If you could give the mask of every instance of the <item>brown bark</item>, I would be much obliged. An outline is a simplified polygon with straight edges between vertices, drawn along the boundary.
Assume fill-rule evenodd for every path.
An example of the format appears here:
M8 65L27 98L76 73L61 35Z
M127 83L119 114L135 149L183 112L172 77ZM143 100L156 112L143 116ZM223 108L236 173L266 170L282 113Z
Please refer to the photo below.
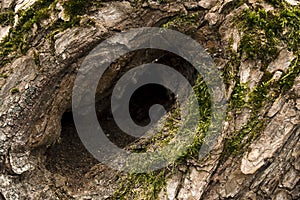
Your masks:
M256 110L243 106L239 109L230 106L222 134L210 155L201 160L189 158L183 164L179 164L172 170L167 170L164 177L165 183L158 191L146 192L154 183L150 181L147 186L136 184L130 175L116 171L100 163L91 156L80 142L70 116L72 90L77 71L82 61L92 48L115 33L137 27L150 26L161 26L177 17L177 21L170 23L171 27L189 35L210 51L222 71L237 50L242 34L240 28L234 19L241 14L243 10L254 7L256 1L247 1L240 5L234 0L217 1L213 0L196 2L161 2L151 1L143 3L133 1L129 2L114 1L102 3L101 6L93 5L87 13L80 18L80 23L66 29L53 26L55 22L65 20L57 10L51 10L53 15L51 19L44 19L32 26L24 36L28 42L20 45L27 45L29 49L23 55L17 49L2 57L3 61L8 60L0 69L0 172L0 199L116 199L116 192L122 191L122 183L126 185L132 180L133 186L129 188L135 192L125 190L123 198L130 199L300 199L300 122L300 77L298 73L290 89L277 93L275 100L270 97L275 90L269 89L261 107ZM274 79L289 70L296 55L283 46L275 59L267 67L262 67L262 61L258 59L241 59L237 69L232 69L234 75L239 78L240 83L249 85L248 95L259 85L264 74L271 73ZM104 113L107 106L107 99L113 85L120 76L134 65L157 59L159 53L155 52L145 57L142 51L120 59L109 68L98 88L99 107ZM240 150L228 151L228 141L243 130L253 119L253 112L258 124L249 126L251 130L245 136ZM228 79L226 95L230 104L234 90L239 83L235 79ZM6 1L1 4L2 13L21 3ZM130 138L121 138L117 135L111 139L120 145L131 142ZM109 122L105 125L111 135L118 131ZM196 21L180 20L182 16L192 16L197 13ZM192 71L185 71L187 77L196 80ZM5 50L6 46L2 43L1 51ZM168 57L169 63L177 63ZM250 138L256 130L254 140ZM227 50L231 41L232 49ZM259 120L264 123L260 128Z

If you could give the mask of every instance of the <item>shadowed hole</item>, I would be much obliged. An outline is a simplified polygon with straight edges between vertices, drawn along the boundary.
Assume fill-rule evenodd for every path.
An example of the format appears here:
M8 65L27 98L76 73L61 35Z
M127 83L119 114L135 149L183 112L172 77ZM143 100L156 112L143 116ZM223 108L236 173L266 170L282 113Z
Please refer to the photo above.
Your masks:
M46 154L46 167L50 172L60 174L68 178L70 186L78 189L83 182L84 175L90 171L92 167L99 163L86 149L82 143L77 133L73 119L72 112L68 111L63 114L61 121L62 128L60 137L56 143L47 149ZM130 100L129 110L133 121L138 125L143 126L148 125L150 121L149 114L150 107L155 104L159 104L163 106L167 112L174 108L176 101L173 93L164 87L156 84L149 84L141 87L134 92ZM187 78L192 85L194 84L197 76L195 69L185 60L171 53L165 52L158 50L146 50L137 52L126 61L124 65L125 71L123 71L113 80L112 85L128 70L143 63L155 62L167 65L172 67ZM96 107L98 120L103 130L112 143L122 148L124 148L139 139L125 133L118 127L113 119L111 112L110 97L113 87L105 89L105 92L96 95L97 102Z

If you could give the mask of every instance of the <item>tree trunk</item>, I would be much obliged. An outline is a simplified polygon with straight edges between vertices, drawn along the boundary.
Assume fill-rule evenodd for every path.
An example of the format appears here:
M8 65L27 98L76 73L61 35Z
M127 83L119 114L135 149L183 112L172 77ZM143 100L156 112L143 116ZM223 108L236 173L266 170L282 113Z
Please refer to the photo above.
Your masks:
M206 199L300 199L300 67L298 59L300 38L299 33L300 8L297 1L249 0L171 1L134 1L30 0L21 1L5 0L1 2L0 91L0 199ZM198 143L186 154L167 167L149 173L128 173L113 169L95 159L85 148L78 136L72 117L72 92L78 69L91 50L106 39L120 32L139 27L162 27L176 30L190 36L205 48L213 58L222 76L226 90L227 110L226 116L220 136L208 155L200 159L194 151L203 141ZM122 133L111 120L110 109L110 95L115 84L125 72L141 64L155 61L172 66L194 84L198 81L196 71L188 67L191 65L178 56L160 51L143 50L129 53L115 61L104 74L97 88L96 99L96 106L101 124L109 139L122 148L139 150L154 149L161 145L160 140L138 140ZM174 95L155 86L139 91L143 98L137 98L133 112L138 122L142 124L146 122L149 104L154 101L170 107L169 113L174 112ZM164 138L172 134L171 127L164 129ZM148 95L157 92L159 96Z

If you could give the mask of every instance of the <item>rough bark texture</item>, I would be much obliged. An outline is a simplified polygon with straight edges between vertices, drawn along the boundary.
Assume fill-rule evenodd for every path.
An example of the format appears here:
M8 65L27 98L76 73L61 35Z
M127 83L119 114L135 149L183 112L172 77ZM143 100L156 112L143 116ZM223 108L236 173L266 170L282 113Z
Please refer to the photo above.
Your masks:
M296 1L225 0L177 1L85 1L17 0L2 0L1 5L1 43L0 88L0 199L279 199L300 199L300 99L299 52L298 48L300 9ZM86 151L78 138L70 117L72 89L77 71L82 61L92 48L115 33L132 28L150 26L173 28L189 35L203 45L214 58L222 73L227 88L228 114L222 134L210 155L201 160L189 155L181 162L159 172L139 175L117 172L99 163ZM98 88L98 101L102 102L99 109L106 107L107 97L114 83L124 72L137 63L144 63L156 59L160 54L155 52L146 58L141 53L129 54L112 65L103 78ZM274 25L272 19L276 19L278 13L282 30ZM186 76L195 81L193 71L186 70ZM114 127L106 124L108 130L114 133ZM273 35L265 30L273 30ZM292 24L294 18L296 23Z

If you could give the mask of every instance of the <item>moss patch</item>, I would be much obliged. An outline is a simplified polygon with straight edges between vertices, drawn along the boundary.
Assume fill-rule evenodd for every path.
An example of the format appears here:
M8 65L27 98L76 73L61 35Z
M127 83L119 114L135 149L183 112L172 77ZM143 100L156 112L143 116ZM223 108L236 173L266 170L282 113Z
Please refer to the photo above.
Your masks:
M300 23L300 10L299 6L290 6L283 1L269 0L268 2L276 8L274 11L266 11L262 8L247 10L240 16L237 19L243 34L238 51L238 55L234 54L234 56L224 69L223 75L229 82L230 78L237 82L231 97L230 104L232 109L247 107L251 109L252 113L248 124L242 127L241 131L236 131L226 139L223 155L224 161L230 154L239 154L255 139L264 128L267 121L263 116L259 117L261 114L261 110L267 102L271 103L280 95L285 93L293 86L295 78L299 75L300 71L299 60ZM241 87L238 76L231 71L237 68L242 59L247 60L262 60L262 70L264 74L260 82L251 92L245 87ZM288 71L277 81L272 80L273 73L266 72L267 65L279 55L279 46L283 46L287 44L288 49L294 52L297 58L292 63ZM250 98L245 102L245 93Z
M7 37L3 39L2 44L0 47L0 56L1 60L0 65L3 65L10 62L11 58L7 58L7 55L12 52L19 53L26 53L30 46L29 35L34 24L39 25L40 21L49 17L49 7L53 0L41 0L35 3L35 4L25 11L20 11L17 13L19 16L19 20L17 25L10 33Z
M231 96L230 107L230 109L240 110L244 105L245 107L246 101L246 96L249 91L247 84L243 84L238 82L234 88L233 92Z
M8 78L8 75L6 74L0 74L0 78Z
M0 50L0 66L8 63L14 58L16 54L24 54L31 48L31 44L34 39L31 34L30 34L35 24L38 27L39 35L47 35L58 29L61 31L71 27L79 25L80 20L80 16L89 11L92 6L100 6L102 2L98 1L81 1L83 0L68 1L63 4L63 6L66 12L70 17L70 21L64 21L59 19L51 23L47 28L41 27L41 21L49 18L51 12L52 13L59 12L54 8L58 0L39 0L26 10L25 11L21 10L17 13L19 15L19 19L18 23L16 27L10 31L9 36L3 39L1 43ZM13 19L11 15L14 13L8 12L0 16L0 18L7 18L4 23L12 23ZM13 52L14 55L7 56Z
M177 160L169 165L168 168L149 173L124 175L120 180L120 186L111 199L156 199L160 191L165 185L165 175L173 172L169 171L177 166L186 163L188 158L191 159L197 159L199 154L199 150L203 142L203 140L210 125L211 115L210 95L207 87L203 79L199 76L195 84L194 89L199 105L200 120L198 126L197 132L194 138L194 140L184 152L180 152L180 155L176 154L170 155L168 156L176 156ZM133 145L130 150L134 152L144 152L156 150L164 147L174 141L173 140L177 132L182 124L179 123L180 117L179 109L175 108L170 114L166 121L165 125L161 132L157 133L152 137L149 140L143 141L137 145ZM180 141L175 141L176 143L180 143Z
M5 12L1 12L0 15L0 24L3 26L13 25L14 21L14 12L12 11L3 11Z
M192 12L194 13L184 14L180 14L173 17L169 19L166 23L162 25L163 28L174 29L182 32L186 32L188 30L192 29L196 29L199 25L199 20L201 20L201 16L200 12Z
M292 87L297 76L299 75L300 71L299 55L297 55L297 58L292 62L291 66L287 72L283 74L284 75L280 78L279 83L280 88L283 92L288 91Z
M13 88L10 90L11 94L15 94L20 92L18 88Z
M88 7L91 5L91 1L89 0L71 0L63 3L63 7L66 13L67 14L72 17L83 14L87 11Z
M160 170L162 171L153 172L146 174L147 173L139 174L132 174L125 176L119 178L118 182L120 182L120 186L119 188L110 199L116 200L119 199L123 200L132 199L137 199L154 200L158 198L158 195L161 190L165 185L165 180L166 170Z

